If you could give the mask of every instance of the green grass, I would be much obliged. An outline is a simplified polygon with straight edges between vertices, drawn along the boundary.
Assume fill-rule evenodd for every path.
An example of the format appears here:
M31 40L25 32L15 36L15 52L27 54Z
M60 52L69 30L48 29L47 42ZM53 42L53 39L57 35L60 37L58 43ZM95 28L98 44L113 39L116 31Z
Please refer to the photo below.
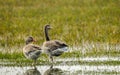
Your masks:
M33 60L26 59L24 55L22 54L24 53L18 52L8 53L4 53L0 52L0 65L5 66L32 66ZM56 57L53 59L59 59L57 58L61 59L60 58L64 59L63 61L56 61L58 62L53 64L57 65L63 63L65 59L66 58L73 58L71 59L78 58L93 57L105 57L103 56L110 57L108 56L113 57L119 57L120 53L120 52L112 50L111 52L103 51L102 50L99 52L94 52L94 49L93 51L92 49L93 52L88 52L84 54L79 51L67 52L63 53L60 57ZM113 61L115 60L100 61L86 61L77 59L79 60L75 61L65 61L66 64L67 62L67 65L73 65L80 64L85 65L83 64L88 65L120 65L120 61L117 60ZM49 58L46 54L42 53L44 54L41 54L37 61L37 65L49 65L51 64L49 60ZM4 64L5 63L7 64Z
M112 44L120 43L120 10L119 6L120 0L75 0L77 1L71 0L51 0L53 1L45 0L6 0L2 1L2 0L0 2L0 46L3 47L8 47L15 46L19 47L19 46L24 44L24 42L25 38L32 35L34 37L38 40L37 44L41 45L43 43L44 39L44 35L43 28L45 24L50 24L53 28L50 32L50 38L53 39L59 39L63 41L64 41L71 46L81 44L82 41L95 42L101 42L101 43L105 42L114 43Z
M109 52L107 51L102 51L102 50L98 52L91 51L93 52L87 52L83 54L83 53L79 51L67 52L63 53L60 57L57 58L71 58L71 57L75 58L88 57L101 57L105 56L110 57L108 56L115 57L119 57L120 53L119 51L114 51L114 50ZM8 53L4 53L0 52L0 59L25 59L25 55L24 57L23 53L19 52ZM40 59L48 59L48 55L44 53L43 52L40 56Z

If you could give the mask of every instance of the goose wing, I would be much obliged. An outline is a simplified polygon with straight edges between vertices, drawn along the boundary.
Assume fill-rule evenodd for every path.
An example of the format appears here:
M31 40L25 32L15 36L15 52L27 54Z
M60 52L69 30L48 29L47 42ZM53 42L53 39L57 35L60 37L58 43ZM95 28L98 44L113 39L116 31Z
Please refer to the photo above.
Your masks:
M58 40L54 40L52 41L48 41L43 44L44 46L48 48L48 49L53 51L58 49L61 48L67 47L69 46L64 43Z
M37 50L41 51L41 48L40 47L36 45L33 45L29 44L31 45L26 45L23 49L24 52L29 54L30 53L35 51L39 51Z

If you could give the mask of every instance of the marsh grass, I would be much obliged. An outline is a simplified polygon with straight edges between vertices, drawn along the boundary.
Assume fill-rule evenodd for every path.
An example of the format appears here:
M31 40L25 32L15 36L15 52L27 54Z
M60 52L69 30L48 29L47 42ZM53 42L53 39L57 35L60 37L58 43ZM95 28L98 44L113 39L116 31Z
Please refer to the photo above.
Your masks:
M67 0L63 1L59 0L55 1L57 0L48 1L50 0L34 0L36 1L30 0L25 1L23 0L10 0L6 1L0 1L0 46L4 47L9 46L9 47L14 46L18 46L22 44L23 46L24 42L24 39L28 36L34 36L38 41L39 39L38 44L40 44L41 45L44 40L43 28L45 24L52 24L50 25L54 28L50 31L50 35L51 39L59 39L69 44L70 46L77 45L81 44L82 41L95 42L101 42L101 43L105 42L114 43L112 44L120 43L120 18L120 14L119 5L120 1L118 0L105 0L107 1L101 0L97 0L93 1L89 0L75 0L77 1L71 0L72 1Z
M82 64L89 65L104 65L102 64L107 65L119 65L120 61L119 60L115 60L99 61L86 61L79 59L76 61L63 61L67 59L65 58L73 58L73 60L77 58L94 57L92 58L97 57L119 57L120 53L118 50L109 50L111 51L105 50L98 50L94 49L96 50L91 50L84 53L81 53L84 51L77 50L69 51L64 53L59 57L55 57L54 60L55 58L56 63L53 64L57 65L59 64L66 63L68 65ZM23 54L22 52L11 52L13 53L7 52L0 52L0 60L1 58L0 63L1 61L0 65L5 66L16 66L14 65L19 66L32 66L33 60L26 59L26 58ZM45 53L42 53L38 59L37 62L36 66L37 65L47 65L49 64L50 66L51 62L49 60L48 54L47 56ZM61 61L56 61L58 59L65 59Z
M82 52L78 51L71 51L73 52L69 51L64 53L59 57L57 58L69 58L73 57L74 58L87 57L104 57L102 56L111 57L119 57L120 53L119 51L114 51L116 50L111 51L107 51L103 50L98 51L94 50L96 51L93 50L92 52L87 52L83 54ZM23 59L26 57L22 54L24 53L18 52L8 53L4 53L0 52L0 59L16 59L14 60L19 59ZM44 53L43 53L39 56L41 57L39 58L44 60L45 58L45 60L48 59L48 55Z

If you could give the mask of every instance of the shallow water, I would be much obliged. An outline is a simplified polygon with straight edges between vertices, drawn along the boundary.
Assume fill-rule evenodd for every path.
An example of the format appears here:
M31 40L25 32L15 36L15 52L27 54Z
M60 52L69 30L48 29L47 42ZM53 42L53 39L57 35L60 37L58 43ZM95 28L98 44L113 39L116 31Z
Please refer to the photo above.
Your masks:
M85 57L83 58L70 58L60 59L60 58L55 61L88 61L86 62L91 61L120 61L120 57Z
M24 67L16 67L18 66L10 67L1 67L0 73L1 73L0 75L51 75L49 74L56 75L74 75L72 74L76 75L87 74L87 75L100 74L120 74L120 66L111 66L101 65L97 66L83 65L70 65L72 66L64 65L56 65L52 67L50 65L46 66L42 66L43 65L39 66L36 66L36 69L33 67L28 66Z
M59 62L58 64L54 64L54 66L52 65L37 65L36 68L29 66L21 66L23 67L15 66L5 66L1 65L0 68L0 75L102 75L111 74L109 75L113 74L117 75L117 74L119 75L120 73L120 67L119 63L111 65L111 63L114 63L112 62L106 64L108 65L104 64L99 64L99 62L114 61L120 61L120 58L118 57L87 57L83 58L71 58L57 59L54 61ZM83 61L88 63L92 63L94 64L91 64L76 63L79 61ZM15 64L12 62L1 62L1 64ZM98 64L95 64L94 63L95 61ZM70 64L71 63L73 64Z

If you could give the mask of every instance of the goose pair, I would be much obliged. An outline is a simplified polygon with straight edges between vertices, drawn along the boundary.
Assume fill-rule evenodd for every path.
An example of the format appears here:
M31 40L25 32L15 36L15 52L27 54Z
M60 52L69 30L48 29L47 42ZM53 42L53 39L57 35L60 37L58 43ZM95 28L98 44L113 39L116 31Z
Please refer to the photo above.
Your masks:
M58 40L50 40L49 36L48 35L48 30L52 29L51 28L50 25L46 25L44 28L45 36L46 39L41 48L40 47L30 43L34 42L34 39L32 37L28 37L28 39L26 41L26 45L23 49L23 52L26 58L28 58L34 60L35 63L37 59L40 55L42 50L45 52L47 53L45 54L48 54L51 61L52 63L53 61L53 56L59 56L64 52L67 50L68 47L69 46L64 43Z

